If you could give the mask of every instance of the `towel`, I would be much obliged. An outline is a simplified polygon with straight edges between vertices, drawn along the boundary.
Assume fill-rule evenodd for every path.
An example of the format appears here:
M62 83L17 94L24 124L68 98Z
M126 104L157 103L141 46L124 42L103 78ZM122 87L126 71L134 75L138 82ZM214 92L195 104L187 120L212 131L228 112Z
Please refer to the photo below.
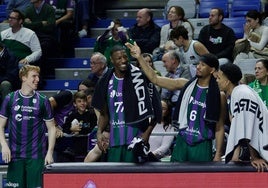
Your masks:
M144 122L144 120L148 120L148 118L152 118L153 121L157 122L161 122L162 112L160 98L159 94L154 85L150 82L148 80L138 68L130 64L124 78L123 89L123 98L124 106L125 120L126 124L132 126L136 126L142 130L142 131L146 130L149 124ZM92 101L92 106L98 110L102 110L106 104L107 106L107 93L108 83L114 71L114 68L108 70L106 74L101 78L96 86Z
M188 119L187 115L188 105L190 98L194 88L197 83L198 79L197 77L194 77L187 83L181 91L174 111L172 120L173 126L177 127L180 129L184 129L188 127ZM216 122L219 121L220 113L220 91L216 82L216 79L212 75L209 84L208 92L206 98L206 114L204 118L206 122L206 124L210 124L215 125Z
M250 140L249 144L257 151L258 151L261 157L267 161L268 161L268 151L264 150L264 146L268 145L268 111L265 105L261 99L255 91L251 88L246 85L239 85L233 89L231 96L230 106L230 110L232 117L230 130L227 143L226 152L226 156L225 160L227 164L231 159L233 155L234 150L238 144L241 139L246 139Z

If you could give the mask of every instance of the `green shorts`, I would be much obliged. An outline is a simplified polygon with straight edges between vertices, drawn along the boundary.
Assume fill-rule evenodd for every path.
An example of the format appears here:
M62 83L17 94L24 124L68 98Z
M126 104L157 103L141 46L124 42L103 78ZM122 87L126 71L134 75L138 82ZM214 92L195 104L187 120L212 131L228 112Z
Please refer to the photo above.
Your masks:
M176 144L173 150L171 158L171 162L187 162L185 161L192 162L203 162L212 161L212 154L213 156L212 149L212 142L211 140L207 140L192 146L187 144L183 138L179 135L178 135L176 140Z
M117 146L109 148L109 150L107 152L107 162L132 162L136 161L133 159L135 159L132 151L128 150L127 147L129 146L124 145L126 146Z
M44 159L18 159L20 160L13 161L8 164L7 178L7 182L6 187L15 187L15 185L20 188L32 188L41 187L42 181L42 174L44 167Z

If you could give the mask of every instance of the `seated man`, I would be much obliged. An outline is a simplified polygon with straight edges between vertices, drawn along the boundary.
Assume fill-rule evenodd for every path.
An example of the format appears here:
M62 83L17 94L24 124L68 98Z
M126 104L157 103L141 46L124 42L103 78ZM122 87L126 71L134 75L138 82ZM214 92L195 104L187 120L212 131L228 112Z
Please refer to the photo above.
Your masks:
M46 59L46 58L53 57L59 57L58 43L56 39L56 24L55 11L53 7L45 2L44 0L31 0L32 4L32 5L27 8L25 12L25 21L24 26L33 30L37 35L39 39L42 51L42 57L40 65L41 71L42 69L41 73L44 76L50 73L51 70L49 66L45 65Z
M1 40L10 51L18 58L19 62L19 67L20 67L26 64L33 64L38 65L38 61L40 58L42 54L42 52L39 40L35 32L30 29L23 27L24 19L24 15L18 10L14 9L9 16L9 26L11 27L1 32L1 37L0 35Z
M142 8L144 9L140 9L137 13L137 19L136 17L137 22L134 26L130 28L128 32L129 38L133 39L141 48L141 52L144 53L152 53L154 49L158 47L160 42L160 32L161 28L153 22L153 14L151 10L146 8Z
M217 8L213 8L210 12L209 21L209 25L204 26L201 30L199 36L198 40L205 45L209 52L217 56L219 60L220 65L225 63L230 62L233 60L232 56L233 50L235 43L236 38L234 32L232 28L230 28L222 23L224 17L224 13L222 9Z

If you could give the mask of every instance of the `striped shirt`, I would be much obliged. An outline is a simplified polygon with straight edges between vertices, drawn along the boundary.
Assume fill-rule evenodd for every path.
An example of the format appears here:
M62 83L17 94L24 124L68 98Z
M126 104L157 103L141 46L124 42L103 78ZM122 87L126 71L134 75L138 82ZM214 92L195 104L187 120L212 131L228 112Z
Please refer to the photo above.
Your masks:
M123 97L123 79L115 77L115 75L113 75L109 81L107 99L110 118L110 145L111 147L115 146L119 146L126 145L130 144L133 138L139 133L139 129L129 126L127 126L125 122L124 110Z
M6 96L5 100L3 101L1 110L0 111L0 116L8 119L9 144L11 151L12 157L13 159L26 158L37 159L44 158L47 150L47 139L45 135L47 129L45 125L45 121L49 121L53 120L52 110L48 98L36 91L32 96L23 96L21 92L18 90L13 92Z
M180 130L180 134L189 145L195 145L193 144L199 143L205 140L212 139L210 138L214 137L213 131L210 127L206 125L206 123L204 119L206 111L206 97L208 89L209 88L205 87L195 86L195 87L191 95L190 100L188 106L187 114L188 118L188 126L185 130L181 131Z

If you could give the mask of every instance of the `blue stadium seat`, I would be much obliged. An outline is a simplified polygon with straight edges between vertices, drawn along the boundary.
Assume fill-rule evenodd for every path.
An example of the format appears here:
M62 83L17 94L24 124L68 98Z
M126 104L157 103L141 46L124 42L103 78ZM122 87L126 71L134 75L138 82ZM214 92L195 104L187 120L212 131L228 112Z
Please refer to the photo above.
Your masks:
M80 80L60 80L50 79L47 79L43 80L44 84L43 82L42 90L59 90L66 89L73 90L77 90L78 86L78 84L82 81Z
M5 4L1 4L0 7L0 22L1 22L7 19L6 10L7 5Z
M100 20L97 20L92 26L92 28L107 28L110 24L112 20L113 19L104 19ZM136 22L136 19L134 18L124 18L119 20L121 21L121 22L124 27L129 28L133 26ZM167 21L169 20L163 19L154 19L155 23L159 26L161 27L163 25L169 22Z
M261 11L261 1L259 0L233 0L233 3L232 1L231 6L230 17L245 17L246 13L250 10L254 10Z
M6 12L6 9L7 5L5 4L1 4L0 7L0 12Z
M89 47L87 48L91 47L95 47L94 46L96 39L94 38L79 38L74 42L74 46L75 48L78 47L82 48L85 47Z
M243 26L245 22L245 18L243 17L238 17L234 18L225 18L223 21L223 23L233 29L233 30L235 34L237 39L242 38L243 38L244 32L244 26Z
M107 28L110 24L112 20L113 19L109 19L109 18L107 19L97 20L92 26L92 28ZM136 22L136 19L134 18L124 18L120 19L120 20L123 26L128 28L129 27L133 26Z
M53 66L55 68L90 68L90 59L88 58L49 58L47 61L49 65Z
M229 12L228 9L228 0L200 0L200 2L198 10L198 17L201 18L208 18L210 13L210 10L213 8L221 8L224 12L224 17L228 17Z
M162 27L164 25L169 23L169 21L165 19L156 19L154 20L155 24L156 24L160 27Z

